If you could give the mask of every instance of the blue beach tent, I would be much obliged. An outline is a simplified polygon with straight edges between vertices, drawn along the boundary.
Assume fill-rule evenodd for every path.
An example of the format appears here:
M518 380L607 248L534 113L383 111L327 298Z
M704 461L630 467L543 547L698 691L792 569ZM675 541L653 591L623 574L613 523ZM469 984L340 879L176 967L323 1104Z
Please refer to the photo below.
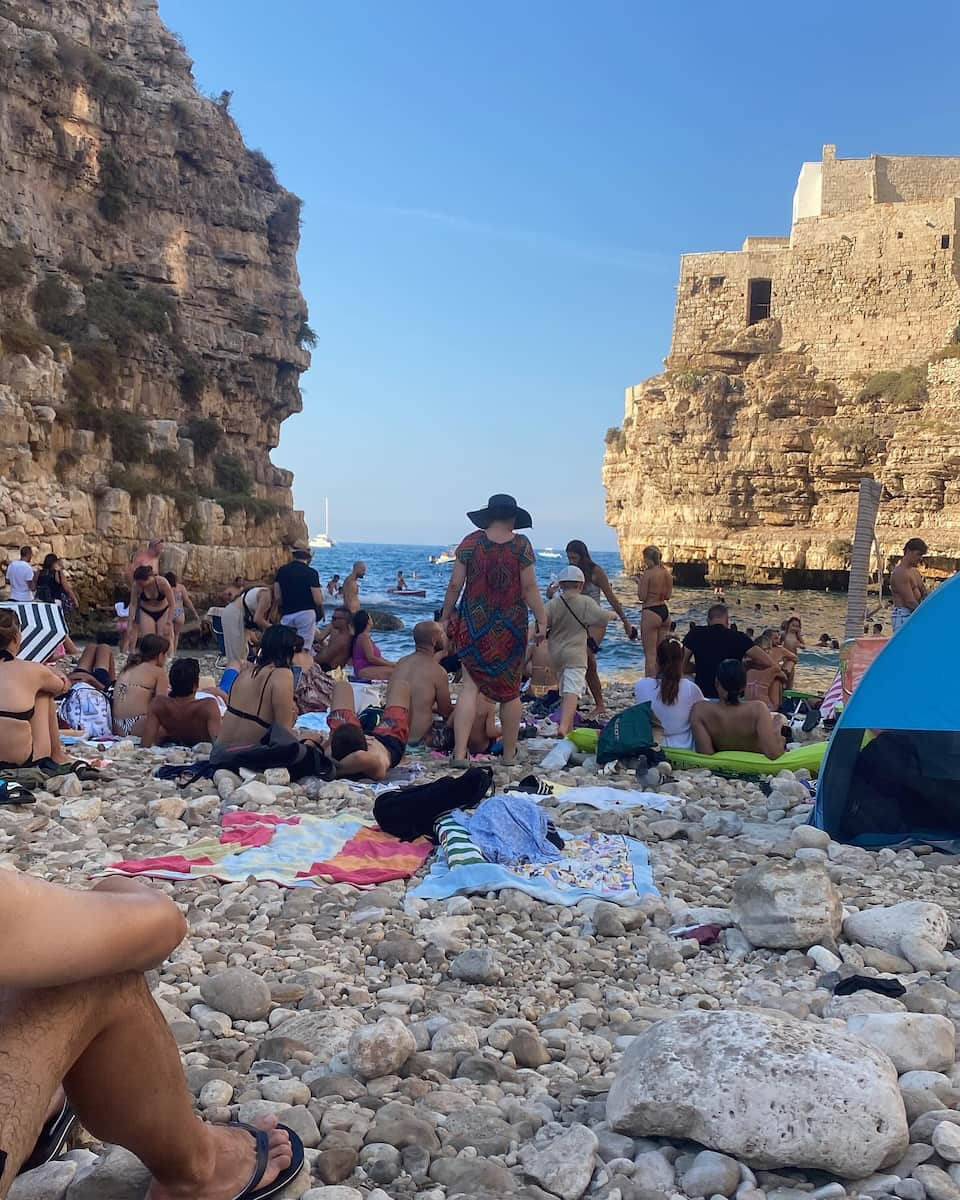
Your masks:
M895 634L867 670L835 727L820 774L812 823L838 841L873 848L922 842L960 853L960 583L960 573L937 588Z

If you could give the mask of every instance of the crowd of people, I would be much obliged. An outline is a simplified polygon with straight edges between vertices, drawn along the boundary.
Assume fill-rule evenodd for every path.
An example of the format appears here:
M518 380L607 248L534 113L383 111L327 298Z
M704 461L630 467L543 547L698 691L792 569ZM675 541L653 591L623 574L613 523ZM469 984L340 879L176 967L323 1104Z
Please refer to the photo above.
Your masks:
M784 751L784 694L793 687L799 653L806 647L800 617L791 614L778 627L739 630L722 598L681 636L669 614L674 582L657 546L646 547L637 584L639 619L636 627L583 540L566 545L567 563L542 595L534 573L535 554L525 531L533 517L509 495L499 494L467 516L475 527L457 546L446 596L435 620L416 624L410 653L396 660L386 658L374 639L373 623L360 598L367 565L358 560L344 579L337 574L324 587L305 543L296 543L272 581L249 584L238 578L217 610L228 667L219 683L201 675L198 659L176 656L186 616L201 620L187 589L172 572L160 573L161 542L151 541L131 558L129 599L120 602L122 669L103 638L80 652L68 639L64 649L78 658L69 671L17 660L20 632L15 609L0 610L0 678L7 676L8 711L0 712L0 763L69 762L58 737L61 725L97 737L140 737L142 744L258 744L277 733L301 741L296 721L308 712L326 712L328 740L320 739L338 773L382 779L411 744L449 751L452 766L463 767L472 755L498 748L506 764L515 760L525 697L555 697L556 732L563 737L585 718L579 709L585 692L594 702L588 719L601 726L607 716L596 656L613 612L628 638L642 642L645 674L635 685L636 703L649 703L662 745L702 751L751 750L775 759ZM30 546L6 570L12 601L53 603L68 613L78 601L59 557L49 553L35 570ZM911 538L891 576L896 630L927 595L919 568L927 546ZM353 685L387 684L378 724L362 729ZM836 645L826 632L816 645ZM459 683L455 704L449 680ZM398 570L398 590L408 587Z

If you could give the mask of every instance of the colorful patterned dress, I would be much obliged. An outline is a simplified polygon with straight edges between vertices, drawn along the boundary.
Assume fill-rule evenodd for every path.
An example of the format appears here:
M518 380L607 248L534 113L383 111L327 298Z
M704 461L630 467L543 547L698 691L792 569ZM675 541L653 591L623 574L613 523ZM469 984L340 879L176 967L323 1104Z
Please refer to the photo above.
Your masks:
M466 580L459 606L459 619L456 637L456 651L480 692L495 702L506 702L519 697L527 640L528 610L522 594L521 571L535 562L535 555L527 537L518 533L506 544L492 542L482 530L468 535L457 548L456 557L466 567Z

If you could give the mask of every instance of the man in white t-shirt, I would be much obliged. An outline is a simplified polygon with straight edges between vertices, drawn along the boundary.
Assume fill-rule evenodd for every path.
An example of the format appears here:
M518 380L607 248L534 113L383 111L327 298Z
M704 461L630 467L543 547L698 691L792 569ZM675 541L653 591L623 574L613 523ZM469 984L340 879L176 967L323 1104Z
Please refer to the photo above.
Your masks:
M10 590L10 600L22 603L31 603L34 598L34 570L31 564L32 550L31 546L23 546L20 551L20 559L9 564L6 573L6 577Z

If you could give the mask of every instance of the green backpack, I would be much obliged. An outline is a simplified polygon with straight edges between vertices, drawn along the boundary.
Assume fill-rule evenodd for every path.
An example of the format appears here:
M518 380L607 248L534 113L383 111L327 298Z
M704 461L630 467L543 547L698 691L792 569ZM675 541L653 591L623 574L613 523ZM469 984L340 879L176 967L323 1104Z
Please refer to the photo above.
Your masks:
M650 702L644 702L627 709L609 721L600 734L597 746L597 764L601 765L619 759L629 758L651 748L654 743L652 724L652 711Z

